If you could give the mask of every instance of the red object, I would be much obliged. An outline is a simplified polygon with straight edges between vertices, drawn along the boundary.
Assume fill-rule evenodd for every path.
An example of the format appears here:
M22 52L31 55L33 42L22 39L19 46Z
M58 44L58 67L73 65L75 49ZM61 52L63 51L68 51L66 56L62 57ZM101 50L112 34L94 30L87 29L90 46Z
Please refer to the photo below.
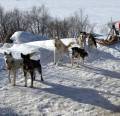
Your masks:
M120 21L119 21L115 23L115 25L116 29L120 30Z

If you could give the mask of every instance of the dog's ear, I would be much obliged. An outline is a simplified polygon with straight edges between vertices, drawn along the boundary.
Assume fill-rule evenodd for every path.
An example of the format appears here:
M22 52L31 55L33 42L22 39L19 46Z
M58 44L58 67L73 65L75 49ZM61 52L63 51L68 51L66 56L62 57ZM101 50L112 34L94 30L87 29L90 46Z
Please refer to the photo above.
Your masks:
M7 55L6 51L5 53L4 51L4 55Z
M12 53L10 51L9 55L12 56Z
M21 52L21 57L24 58L23 52L22 54Z

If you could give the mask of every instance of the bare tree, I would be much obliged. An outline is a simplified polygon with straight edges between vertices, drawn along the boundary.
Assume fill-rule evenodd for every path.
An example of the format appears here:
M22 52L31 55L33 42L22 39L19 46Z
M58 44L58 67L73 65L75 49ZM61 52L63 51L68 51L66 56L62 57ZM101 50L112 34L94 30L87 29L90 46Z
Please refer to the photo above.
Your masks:
M68 20L70 26L69 31L69 35L73 36L71 37L78 36L81 31L87 31L90 26L90 21L89 23L88 15L85 15L82 9L81 8L79 12L75 12L73 16L69 17Z
M47 35L47 29L50 17L48 13L47 9L43 4L41 7L37 8L38 7L33 7L31 11L28 13L27 14L27 18L28 16L29 23L31 26L29 28L30 31L36 34Z
M3 7L0 6L0 42L4 42L4 37L5 39L4 35L4 32L6 32L4 20L4 11Z
M94 26L90 24L88 17L88 15L85 15L83 11L81 10L78 12L74 13L74 15L67 18L62 19L62 20L58 18L54 18L50 16L47 8L43 5L39 6L41 7L34 7L29 11L21 11L17 9L14 9L10 11L6 11L6 13L3 8L0 5L0 42L5 42L10 40L10 36L16 31L28 31L34 33L32 34L37 34L51 38L55 38L55 36L58 36L60 38L73 37L78 36L81 31L85 31L92 30L93 32L93 28Z
M42 20L40 20L41 26L41 34L44 35L48 35L46 34L48 29L48 25L50 21L50 18L52 17L49 16L47 8L43 5L41 7L41 15L40 19Z

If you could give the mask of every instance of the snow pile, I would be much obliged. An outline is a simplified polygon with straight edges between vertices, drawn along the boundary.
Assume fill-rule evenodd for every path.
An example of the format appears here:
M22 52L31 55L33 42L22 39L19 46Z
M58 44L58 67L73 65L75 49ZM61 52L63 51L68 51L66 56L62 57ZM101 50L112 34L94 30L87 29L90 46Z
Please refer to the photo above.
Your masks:
M32 33L28 32L20 31L15 32L13 35L12 35L10 39L14 41L12 42L19 44L28 42L37 41L44 40L48 40L48 38L43 36L37 35L33 35Z

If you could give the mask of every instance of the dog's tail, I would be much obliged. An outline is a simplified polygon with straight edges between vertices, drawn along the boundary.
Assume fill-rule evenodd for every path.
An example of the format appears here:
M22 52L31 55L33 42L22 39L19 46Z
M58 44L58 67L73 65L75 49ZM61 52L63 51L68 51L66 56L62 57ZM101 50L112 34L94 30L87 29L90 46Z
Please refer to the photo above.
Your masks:
M75 45L75 42L70 42L67 46L67 48L71 47L74 43Z

